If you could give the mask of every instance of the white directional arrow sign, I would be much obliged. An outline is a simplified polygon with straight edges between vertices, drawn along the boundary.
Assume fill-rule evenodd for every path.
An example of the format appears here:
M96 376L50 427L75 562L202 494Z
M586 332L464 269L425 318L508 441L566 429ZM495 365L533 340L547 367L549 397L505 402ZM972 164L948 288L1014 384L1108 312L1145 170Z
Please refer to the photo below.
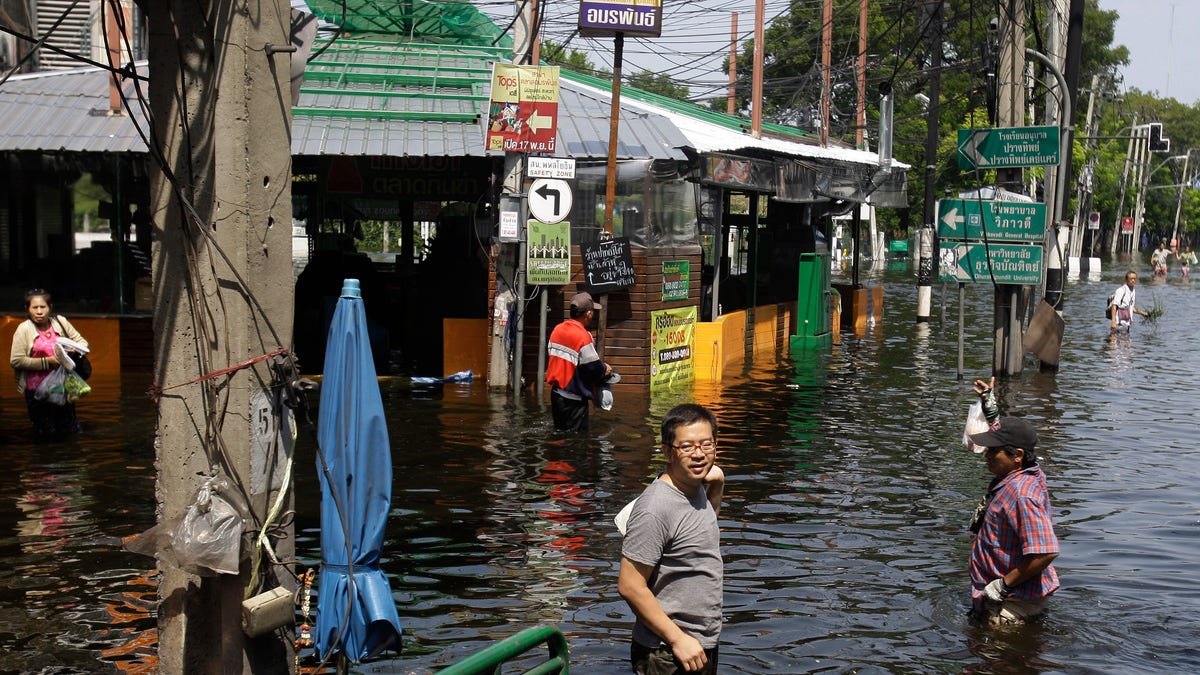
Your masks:
M1006 242L1041 242L1045 236L1047 208L1045 204L1036 203L964 199L944 199L937 202L937 222L939 239L956 240Z
M548 115L539 115L536 109L529 116L526 121L526 125L532 133L536 134L540 131L554 128L554 118Z
M551 179L538 179L532 182L527 196L530 213L539 221L549 224L559 223L570 213L573 201L573 197L570 185L565 180Z
M971 129L958 129L958 167L964 169L1058 165L1060 152L1060 129L1052 126L1030 127Z
M960 225L965 225L966 218L958 213L958 206L949 208L939 220L944 226L939 228L939 235L947 238L961 238L965 236L965 227L960 227ZM943 236L941 232L947 232Z

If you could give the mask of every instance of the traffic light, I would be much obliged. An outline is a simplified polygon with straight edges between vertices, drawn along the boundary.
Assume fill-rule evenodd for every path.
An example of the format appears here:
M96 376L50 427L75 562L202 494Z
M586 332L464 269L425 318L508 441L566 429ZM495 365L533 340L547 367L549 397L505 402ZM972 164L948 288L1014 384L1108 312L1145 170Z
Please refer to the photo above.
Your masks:
M1149 123L1149 150L1153 152L1169 152L1170 148L1170 139L1162 137L1162 123Z

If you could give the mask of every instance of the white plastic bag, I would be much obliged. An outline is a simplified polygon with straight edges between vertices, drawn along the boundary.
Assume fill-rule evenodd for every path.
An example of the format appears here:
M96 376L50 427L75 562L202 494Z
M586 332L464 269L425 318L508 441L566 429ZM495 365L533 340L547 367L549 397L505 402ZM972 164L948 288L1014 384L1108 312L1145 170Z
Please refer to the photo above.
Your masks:
M199 490L195 500L175 531L171 546L175 561L181 569L202 576L211 576L215 574L238 574L243 520L237 509L217 492L228 487L226 481L209 478Z
M54 405L65 405L67 401L64 387L66 375L66 370L59 365L44 378L35 391L34 396L35 399L45 401Z
M974 434L981 433L988 431L990 427L983 410L982 401L975 401L969 408L968 414L962 438L962 443L965 448L972 450L977 453L984 452L983 448L972 443L969 437Z

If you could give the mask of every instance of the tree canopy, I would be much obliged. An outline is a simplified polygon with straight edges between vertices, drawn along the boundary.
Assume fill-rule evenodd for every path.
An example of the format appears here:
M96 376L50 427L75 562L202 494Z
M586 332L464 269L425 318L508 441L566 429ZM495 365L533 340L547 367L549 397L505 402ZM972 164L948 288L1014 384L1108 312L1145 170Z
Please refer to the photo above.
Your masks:
M997 45L995 3L950 0L940 3L940 22L936 22L932 4L924 0L873 0L869 1L865 82L866 138L870 148L876 145L880 86L890 87L895 97L894 156L912 166L924 166L929 86L936 46L941 49L939 142L935 194L940 196L994 181L991 172L959 170L956 159L957 129L995 125ZM1200 142L1200 118L1196 107L1132 90L1121 102L1116 95L1119 68L1129 64L1129 49L1113 43L1118 12L1099 9L1098 0L1085 0L1080 76L1074 119L1077 132L1072 177L1080 176L1094 153L1094 197L1084 207L1103 211L1106 224L1117 217L1121 174L1128 143L1110 140L1092 144L1086 138L1087 107L1094 74L1097 82L1095 124L1098 136L1129 135L1130 114L1140 110L1139 122L1160 121L1173 144L1171 153L1181 154ZM774 20L764 34L764 119L818 132L821 121L820 101L826 74L822 64L823 2L792 3L790 11ZM829 138L853 143L857 129L859 34L859 2L835 2L831 27ZM1027 1L1026 46L1044 53L1046 41L1045 4ZM1178 192L1162 189L1147 192L1147 223L1172 221ZM1183 182L1183 159L1177 158L1151 176L1151 184ZM751 72L739 67L736 105L745 115L750 111ZM1038 68L1030 100L1040 110L1048 88L1057 96L1057 84ZM912 171L909 180L910 202L918 214L923 210L924 172ZM1186 190L1181 220L1191 223L1194 205ZM739 62L751 63L754 45L747 42ZM1189 164L1189 174L1195 176L1200 162L1200 153ZM1043 113L1038 111L1028 124L1043 124ZM1036 169L1025 172L1036 183L1042 172ZM885 220L899 217L884 213Z

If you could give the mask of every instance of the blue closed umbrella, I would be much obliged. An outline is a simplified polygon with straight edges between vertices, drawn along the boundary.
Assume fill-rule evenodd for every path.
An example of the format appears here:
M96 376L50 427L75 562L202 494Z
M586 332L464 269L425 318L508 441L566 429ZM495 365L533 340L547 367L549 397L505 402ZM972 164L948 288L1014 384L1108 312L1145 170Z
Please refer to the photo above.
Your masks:
M392 474L389 439L368 335L365 310L357 279L346 279L330 326L326 348L318 424L318 469L321 487L321 564L314 647L322 660L337 651L356 663L389 648L399 649L401 627L388 580L378 564L390 505Z

